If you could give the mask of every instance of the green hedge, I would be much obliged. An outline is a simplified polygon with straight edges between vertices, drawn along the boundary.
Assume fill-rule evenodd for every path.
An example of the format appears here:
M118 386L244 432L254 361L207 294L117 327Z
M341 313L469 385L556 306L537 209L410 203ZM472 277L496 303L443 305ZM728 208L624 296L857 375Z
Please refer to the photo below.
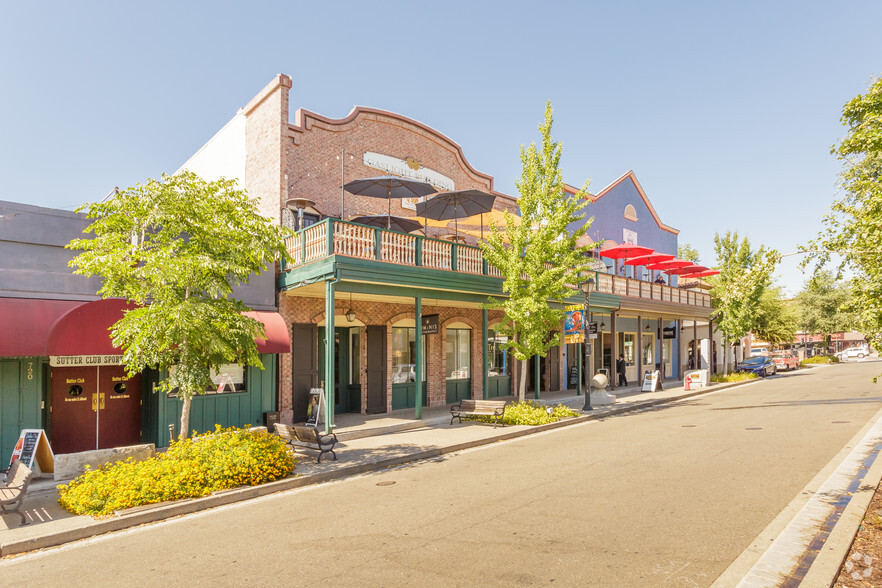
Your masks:
M58 487L60 504L74 514L107 515L115 511L142 505L203 496L215 491L247 485L254 486L286 477L296 466L296 459L281 439L264 431L217 427L215 431L184 440L173 442L167 451L145 461L136 462L131 459L106 465L94 470L90 469L69 483Z

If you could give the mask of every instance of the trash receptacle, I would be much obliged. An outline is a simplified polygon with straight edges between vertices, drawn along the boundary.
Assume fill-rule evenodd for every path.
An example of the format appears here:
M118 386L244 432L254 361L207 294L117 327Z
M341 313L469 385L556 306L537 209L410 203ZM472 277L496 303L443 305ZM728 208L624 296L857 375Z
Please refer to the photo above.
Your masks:
M281 412L277 411L264 412L264 423L269 433L273 433L275 430L273 425L280 422L280 413Z

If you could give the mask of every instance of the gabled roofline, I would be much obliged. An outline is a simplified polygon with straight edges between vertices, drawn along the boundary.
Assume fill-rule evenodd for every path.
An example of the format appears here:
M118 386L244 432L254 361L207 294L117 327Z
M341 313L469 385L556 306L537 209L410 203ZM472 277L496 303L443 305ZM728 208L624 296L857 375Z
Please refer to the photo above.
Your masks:
M632 181L659 228L675 235L679 234L679 230L664 224L659 217L638 180L633 170L630 170L612 182L595 195L589 194L586 197L593 203L605 195L618 185L628 179ZM576 194L579 189L565 183L565 191L571 194Z
M437 142L446 144L453 147L458 158L466 169L476 176L489 180L489 192L497 196L509 199L514 203L518 200L513 196L497 191L493 187L495 177L479 171L470 164L466 158L460 145L442 133L425 124L405 116L388 111L369 107L355 106L345 118L335 119L321 115L303 108L298 108L294 114L294 123L288 123L289 130L300 133L310 130L311 124L307 119L313 119L328 125L341 126L352 122L362 115L386 117L412 125L435 137Z

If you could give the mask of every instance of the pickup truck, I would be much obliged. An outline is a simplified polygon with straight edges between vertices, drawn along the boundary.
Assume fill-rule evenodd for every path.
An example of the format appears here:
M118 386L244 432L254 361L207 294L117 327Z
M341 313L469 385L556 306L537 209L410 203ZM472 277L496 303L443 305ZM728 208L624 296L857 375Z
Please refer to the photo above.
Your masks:
M775 363L778 370L788 371L792 369L798 369L799 365L799 361L798 358L789 353L774 353L769 356Z

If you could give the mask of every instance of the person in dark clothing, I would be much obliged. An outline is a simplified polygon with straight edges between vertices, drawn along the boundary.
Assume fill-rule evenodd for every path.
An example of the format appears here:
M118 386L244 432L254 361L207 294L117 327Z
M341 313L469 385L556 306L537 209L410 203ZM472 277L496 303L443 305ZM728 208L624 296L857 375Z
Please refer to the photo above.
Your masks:
M616 361L616 371L618 375L618 386L627 386L628 383L625 374L626 367L626 363L622 354L621 353Z

